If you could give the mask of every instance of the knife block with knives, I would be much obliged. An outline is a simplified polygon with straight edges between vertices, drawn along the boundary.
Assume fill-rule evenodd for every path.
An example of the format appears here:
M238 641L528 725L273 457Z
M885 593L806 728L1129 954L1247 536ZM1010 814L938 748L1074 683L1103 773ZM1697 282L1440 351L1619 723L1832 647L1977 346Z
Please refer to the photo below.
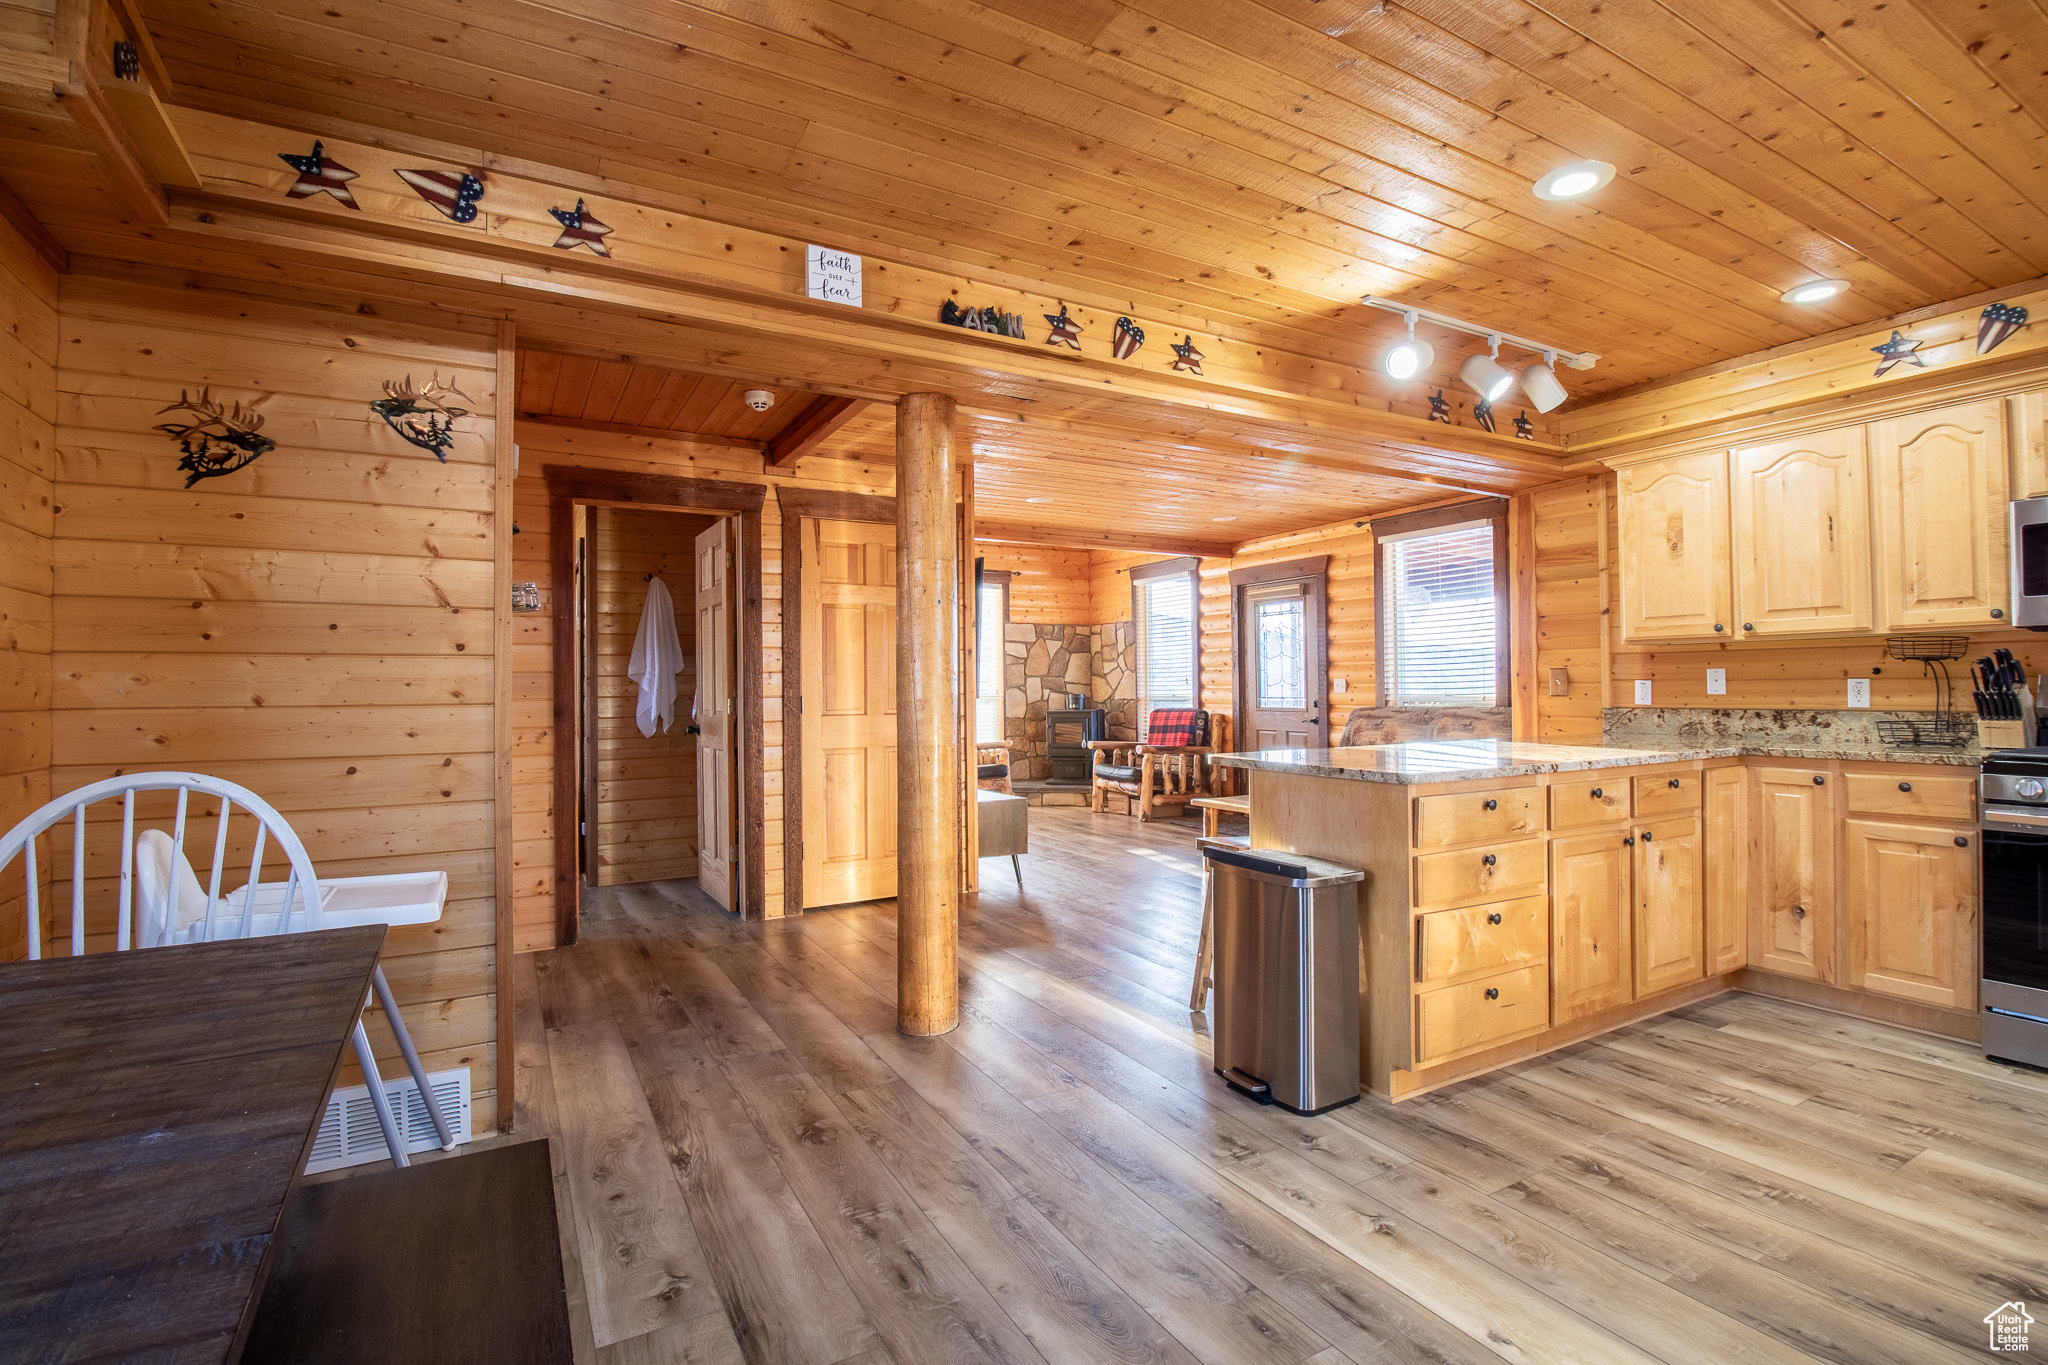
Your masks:
M2038 747L2039 723L2035 699L2024 670L2009 650L1995 649L1992 655L1978 659L1973 667L1980 746L1985 749L2017 749Z

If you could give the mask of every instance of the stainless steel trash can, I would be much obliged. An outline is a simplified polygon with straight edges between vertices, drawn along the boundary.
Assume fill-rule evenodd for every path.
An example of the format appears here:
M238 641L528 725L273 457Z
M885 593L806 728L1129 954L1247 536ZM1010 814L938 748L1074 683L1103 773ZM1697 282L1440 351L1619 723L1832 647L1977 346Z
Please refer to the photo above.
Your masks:
M1274 1103L1300 1114L1319 1113L1357 1099L1360 1093L1360 1002L1358 888L1362 871L1285 852L1210 848L1203 850L1213 882L1215 963L1212 1043L1215 1068L1233 1088L1263 1103Z

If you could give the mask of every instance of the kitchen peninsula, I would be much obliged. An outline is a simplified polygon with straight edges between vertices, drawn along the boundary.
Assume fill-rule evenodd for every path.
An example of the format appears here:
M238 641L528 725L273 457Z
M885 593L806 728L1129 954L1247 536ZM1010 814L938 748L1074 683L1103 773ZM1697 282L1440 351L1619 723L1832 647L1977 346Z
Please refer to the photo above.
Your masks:
M1867 756L1781 744L1648 750L1450 739L1378 746L1218 755L1214 762L1248 773L1252 844L1361 867L1363 1084L1396 1100L1738 986L1967 1037L1976 1009L1975 772L1956 751L1872 750Z

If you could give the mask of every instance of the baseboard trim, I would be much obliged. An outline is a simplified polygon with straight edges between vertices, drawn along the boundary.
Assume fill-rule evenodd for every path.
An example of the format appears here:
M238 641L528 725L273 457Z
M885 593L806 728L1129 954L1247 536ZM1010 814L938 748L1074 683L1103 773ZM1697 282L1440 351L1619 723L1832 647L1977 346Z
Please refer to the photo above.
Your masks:
M1948 1010L1818 982L1746 968L1734 974L1733 989L1827 1010L1837 1013L1970 1042L1981 1042L1982 1024L1980 1012Z

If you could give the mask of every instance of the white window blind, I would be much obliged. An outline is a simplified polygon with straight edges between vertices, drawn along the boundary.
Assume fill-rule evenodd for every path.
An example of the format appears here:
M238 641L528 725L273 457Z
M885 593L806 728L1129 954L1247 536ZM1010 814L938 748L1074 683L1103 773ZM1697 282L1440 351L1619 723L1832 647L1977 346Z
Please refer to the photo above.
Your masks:
M975 737L978 742L998 739L1003 736L1002 711L1006 593L1003 583L985 581L980 587L977 605L976 674L976 714Z
M1385 660L1389 705L1434 706L1492 706L1497 704L1496 644L1498 627L1495 592L1495 529L1491 520L1402 536L1383 543L1389 625L1385 645L1391 657Z
M1139 710L1141 728L1149 726L1150 713L1155 709L1192 708L1195 704L1195 595L1193 574L1170 574L1137 583Z

